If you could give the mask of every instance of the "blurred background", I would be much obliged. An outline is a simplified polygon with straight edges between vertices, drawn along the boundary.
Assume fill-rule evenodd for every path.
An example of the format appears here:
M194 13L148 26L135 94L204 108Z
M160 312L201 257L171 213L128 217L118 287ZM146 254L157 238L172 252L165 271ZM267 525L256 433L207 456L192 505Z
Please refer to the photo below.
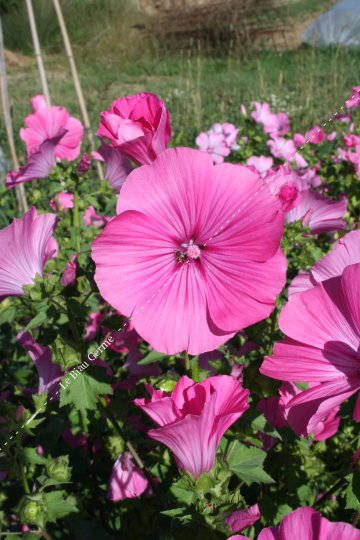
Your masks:
M334 114L350 95L352 86L359 84L360 55L356 40L344 36L344 28L325 30L338 20L337 14L319 26L319 16L324 17L335 6L345 2L360 6L359 0L262 0L60 0L67 25L91 120L95 130L99 111L108 108L115 98L145 90L156 93L165 100L170 111L174 135L172 144L192 144L199 131L208 129L212 122L228 121L236 123L241 114L240 103L248 106L253 101L268 101L274 112L284 111L291 115L297 130L304 130ZM30 109L29 98L41 91L33 48L25 0L0 0L0 11L4 33L5 53L14 128L17 133ZM52 0L32 0L53 103L68 107L72 113L80 117L78 106ZM0 130L0 148L7 146L2 124ZM307 30L312 23L317 25L315 33ZM318 39L324 30L329 35Z

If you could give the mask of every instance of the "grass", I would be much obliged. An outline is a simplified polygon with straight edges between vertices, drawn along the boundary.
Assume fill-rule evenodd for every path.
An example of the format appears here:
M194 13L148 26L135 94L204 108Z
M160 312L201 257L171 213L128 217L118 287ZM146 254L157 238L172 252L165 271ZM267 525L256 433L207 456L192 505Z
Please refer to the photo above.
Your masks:
M112 101L118 97L146 90L157 94L165 100L171 113L174 136L173 143L193 145L196 134L201 130L206 130L213 121L230 121L236 123L240 116L240 103L249 104L255 100L268 100L276 112L283 110L289 113L297 131L304 131L334 114L349 95L353 86L359 83L360 56L357 51L346 50L342 48L323 50L304 46L296 50L283 52L267 51L246 54L242 51L223 50L221 57L206 55L197 48L184 52L170 53L155 47L149 48L141 41L139 33L132 34L132 43L136 45L137 55L128 52L124 55L124 36L121 31L130 24L131 16L119 23L119 46L114 39L113 28L121 14L125 14L123 0L97 0L90 3L86 0L62 0L63 9L69 24L69 32L75 43L74 51L93 127L96 128L99 111L109 107ZM30 112L29 99L41 91L35 60L31 56L8 68L9 88L12 105L14 128L17 133L24 118ZM60 46L54 54L51 47L46 47L45 61L53 103L68 107L72 114L80 116L79 110L67 62ZM95 21L87 44L83 44L84 33L91 20ZM106 29L108 23L113 29L96 40L101 28ZM3 129L0 128L0 146L6 146ZM92 13L85 13L84 4L94 6ZM8 30L14 22L12 17L5 17ZM296 5L298 10L308 4L308 0L303 0ZM318 0L317 5L329 4L329 0ZM38 7L45 0L34 0L34 5ZM73 19L78 5L80 15ZM23 145L17 140L18 148L23 151ZM99 22L101 12L103 16Z

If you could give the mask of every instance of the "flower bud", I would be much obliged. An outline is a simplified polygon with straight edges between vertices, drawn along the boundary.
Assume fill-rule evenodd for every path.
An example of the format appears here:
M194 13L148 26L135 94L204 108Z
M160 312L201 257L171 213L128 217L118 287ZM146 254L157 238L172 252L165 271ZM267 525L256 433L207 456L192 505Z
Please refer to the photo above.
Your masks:
M61 456L51 459L47 464L46 468L48 474L50 478L59 482L66 482L70 481L71 477L71 467L69 467L69 460L68 456Z

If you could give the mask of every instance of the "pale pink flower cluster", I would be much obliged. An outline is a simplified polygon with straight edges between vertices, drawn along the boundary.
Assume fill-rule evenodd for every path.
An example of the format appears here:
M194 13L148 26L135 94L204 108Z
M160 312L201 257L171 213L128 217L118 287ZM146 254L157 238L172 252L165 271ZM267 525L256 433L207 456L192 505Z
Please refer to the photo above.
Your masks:
M203 132L198 135L196 139L196 144L201 151L209 153L212 158L214 163L222 163L225 157L228 157L233 151L237 151L239 149L239 145L237 144L238 130L232 123L215 123L207 132Z

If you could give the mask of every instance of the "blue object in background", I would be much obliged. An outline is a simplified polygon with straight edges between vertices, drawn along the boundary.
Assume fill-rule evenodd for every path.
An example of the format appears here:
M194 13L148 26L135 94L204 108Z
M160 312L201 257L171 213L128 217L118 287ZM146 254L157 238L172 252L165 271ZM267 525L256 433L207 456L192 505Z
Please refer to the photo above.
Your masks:
M342 45L350 47L360 47L360 0L342 0L336 4L333 8L320 16L310 24L303 34L302 41L309 44L314 44L318 46L338 45Z

